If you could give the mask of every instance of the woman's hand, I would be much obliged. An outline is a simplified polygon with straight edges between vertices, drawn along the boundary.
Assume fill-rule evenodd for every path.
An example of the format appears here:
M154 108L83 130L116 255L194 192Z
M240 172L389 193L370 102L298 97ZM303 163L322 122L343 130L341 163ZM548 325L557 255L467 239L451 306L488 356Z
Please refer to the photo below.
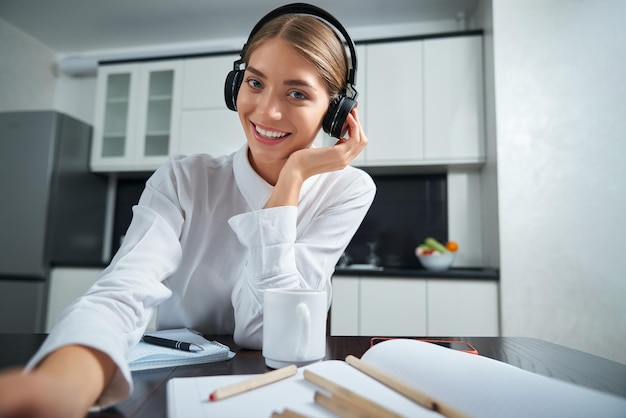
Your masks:
M343 169L347 166L361 153L368 143L368 140L361 126L356 107L350 113L346 119L348 136L349 139L339 139L335 145L330 147L305 149L294 152L289 158L281 174L287 170L299 171L304 179L321 173Z
M351 163L366 146L368 141L359 121L357 109L355 107L346 118L349 139L339 139L336 144L330 147L318 148L309 148L296 151L291 154L281 171L273 192L265 208L283 206L297 206L302 183L308 178L314 175L342 169Z

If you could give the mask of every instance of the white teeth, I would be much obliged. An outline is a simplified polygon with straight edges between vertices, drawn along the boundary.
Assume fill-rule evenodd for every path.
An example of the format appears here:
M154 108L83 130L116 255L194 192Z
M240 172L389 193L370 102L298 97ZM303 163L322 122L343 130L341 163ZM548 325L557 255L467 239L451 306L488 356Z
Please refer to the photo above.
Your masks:
M268 131L258 127L259 126L255 126L256 131L261 135L268 138L277 139L281 138L287 135L287 133L281 132L272 131Z

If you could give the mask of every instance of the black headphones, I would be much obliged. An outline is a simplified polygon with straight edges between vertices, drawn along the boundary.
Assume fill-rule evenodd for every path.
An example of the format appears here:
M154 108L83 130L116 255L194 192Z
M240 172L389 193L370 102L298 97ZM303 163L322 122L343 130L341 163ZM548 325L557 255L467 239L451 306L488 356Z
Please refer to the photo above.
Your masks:
M357 65L356 49L352 40L343 26L331 15L319 7L303 3L293 3L278 8L265 15L253 28L240 54L241 58L235 61L233 71L229 72L226 78L224 93L227 107L231 110L236 111L237 96L243 80L245 69L241 69L248 44L255 34L268 22L282 15L289 14L302 14L311 15L319 18L336 29L343 37L350 51L351 66L348 70L346 88L334 99L330 103L322 123L323 130L333 137L340 138L342 134L342 129L348 115L355 106L358 93L354 88L355 84Z

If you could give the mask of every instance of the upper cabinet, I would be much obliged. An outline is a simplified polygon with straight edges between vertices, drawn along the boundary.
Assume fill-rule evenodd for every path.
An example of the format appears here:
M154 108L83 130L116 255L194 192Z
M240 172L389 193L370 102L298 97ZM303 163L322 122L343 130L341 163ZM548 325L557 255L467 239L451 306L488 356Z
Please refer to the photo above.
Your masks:
M439 161L449 163L468 163L484 161L485 151L483 73L482 36L467 36L426 40L423 44L423 53L424 65L423 69L424 117L424 160L429 161Z
M365 166L376 165L415 164L423 161L423 122L422 41L406 41L404 42L392 42L367 45L365 66L366 76L365 89L366 95L365 112L366 134L369 140L365 156Z
M369 141L368 147L351 163L357 166L436 166L462 164L480 164L484 162L484 118L482 37L476 34L446 37L365 43L357 46L358 62L356 88L358 92L358 113ZM237 114L227 109L224 102L224 85L226 77L238 55L234 53L178 60L103 66L99 69L92 163L93 171L152 171L167 160L168 155L205 153L217 156L234 152L247 141ZM319 147L332 145L337 141L321 131L314 144Z
M482 36L460 36L433 39L378 43L366 45L366 131L370 141L365 154L365 166L408 165L425 165L482 163L484 159Z
M230 110L225 106L224 91L226 76L233 68L233 62L240 56L233 54L227 55L188 59L184 61L183 70L181 117L179 140L174 153L187 155L202 153L218 156L232 153L243 145L245 138L237 113Z
M102 66L98 72L95 118L91 165L93 171L143 171L153 170L165 161L172 152L172 145L176 142L180 89L181 61L158 61L160 62Z

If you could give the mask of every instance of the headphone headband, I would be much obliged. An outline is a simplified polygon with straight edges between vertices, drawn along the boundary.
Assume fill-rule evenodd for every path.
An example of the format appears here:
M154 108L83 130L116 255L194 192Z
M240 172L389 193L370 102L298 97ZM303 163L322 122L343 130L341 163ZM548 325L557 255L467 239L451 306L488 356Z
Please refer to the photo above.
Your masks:
M314 16L324 21L331 26L342 35L349 49L350 53L351 68L348 68L347 81L347 85L350 90L355 92L352 86L354 86L356 81L357 61L356 51L354 43L341 23L330 14L324 10L316 6L304 3L292 3L277 8L267 14L262 18L258 22L253 28L248 38L241 51L240 56L243 59L249 43L256 33L268 22L280 16L287 14L302 14ZM239 70L239 66L244 62L241 60L236 61L234 70Z

